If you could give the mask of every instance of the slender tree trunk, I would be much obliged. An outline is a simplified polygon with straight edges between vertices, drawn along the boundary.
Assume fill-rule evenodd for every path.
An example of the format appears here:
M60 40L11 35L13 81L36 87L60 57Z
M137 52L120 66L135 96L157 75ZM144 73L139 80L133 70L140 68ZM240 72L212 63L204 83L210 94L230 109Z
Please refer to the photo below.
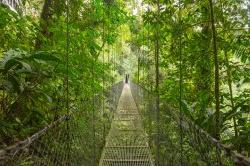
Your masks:
M215 116L215 131L214 136L216 139L220 139L220 125L221 127L220 120L220 101L219 96L220 98L219 89L219 63L218 58L217 41L217 36L215 26L215 20L214 15L213 4L212 0L209 0L210 7L210 11L211 23L212 29L213 47L214 65L214 70L215 84L214 88L215 100L216 109Z
M41 15L40 26L41 30L40 31L41 35L45 36L46 37L50 37L48 36L50 35L48 30L49 22L50 18L51 20L52 14L52 1L54 0L45 0L42 11ZM36 50L38 50L42 48L43 42L40 36L40 34L39 34L36 40L35 47Z

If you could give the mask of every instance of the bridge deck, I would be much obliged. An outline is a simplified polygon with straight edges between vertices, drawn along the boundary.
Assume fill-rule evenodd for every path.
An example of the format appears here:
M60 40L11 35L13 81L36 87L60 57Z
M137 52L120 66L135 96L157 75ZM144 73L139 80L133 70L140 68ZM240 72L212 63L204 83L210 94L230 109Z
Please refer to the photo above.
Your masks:
M100 162L99 166L153 166L153 161L151 156L146 134L143 129L141 119L139 114L134 100L132 96L130 88L128 84L125 84L122 92L114 118L113 122L112 122L110 131L106 139L106 144L104 148Z

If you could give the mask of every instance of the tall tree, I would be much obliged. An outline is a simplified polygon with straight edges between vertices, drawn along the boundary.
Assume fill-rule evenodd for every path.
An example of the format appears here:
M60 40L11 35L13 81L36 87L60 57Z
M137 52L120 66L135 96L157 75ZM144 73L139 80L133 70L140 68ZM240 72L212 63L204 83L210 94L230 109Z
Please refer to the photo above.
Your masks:
M214 116L215 122L215 130L214 137L218 139L220 139L220 103L219 81L219 62L218 58L217 41L217 36L215 26L214 8L213 1L211 0L209 0L210 11L211 23L212 29L213 47L213 51L214 69L214 80L215 78L214 86L215 104L215 118Z
M209 8L207 1L203 1L202 3L201 1L201 19L202 23L201 28L202 28L200 36L200 42L199 44L200 48L199 58L196 63L196 68L197 76L195 77L196 83L196 89L197 93L198 105L199 116L202 117L206 114L206 109L211 106L212 98L212 80L213 82L212 71L213 68L212 63L212 57L210 52L211 48L211 38L212 38L211 34L211 30L210 28L211 24L209 20L210 17Z
M40 23L40 34L39 33L36 41L35 46L35 47L37 50L41 49L43 41L40 35L44 36L44 37L48 37L50 34L48 29L49 25L49 22L52 16L52 1L54 0L45 0L44 3L41 14Z

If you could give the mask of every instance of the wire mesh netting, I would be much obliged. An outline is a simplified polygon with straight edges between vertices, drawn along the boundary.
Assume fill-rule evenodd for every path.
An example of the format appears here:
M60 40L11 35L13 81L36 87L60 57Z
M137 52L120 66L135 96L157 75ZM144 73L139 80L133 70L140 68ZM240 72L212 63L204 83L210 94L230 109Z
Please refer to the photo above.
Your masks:
M206 132L196 125L188 118L184 114L180 114L180 111L169 106L166 102L162 101L160 103L160 118L157 122L156 113L156 98L154 94L148 91L142 87L138 85L131 82L131 89L133 96L142 116L143 125L149 135L149 144L151 149L154 156L156 156L157 144L156 139L158 134L160 138L160 148L159 165L165 166L168 165L200 165L198 166L207 165L223 165L227 166L234 165L250 165L250 160L247 158L239 154L222 144L220 142L213 138ZM159 133L157 128L159 125ZM182 144L180 141L182 136Z
M61 117L46 127L25 140L17 143L0 151L0 165L6 166L29 165L78 165L97 165L103 148L106 136L111 124L113 113L115 110L123 86L123 82L119 82L107 90L103 96L103 94L99 94L90 99L82 102L81 108L75 109L72 108L70 114ZM100 117L105 117L101 119Z
M121 82L108 89L105 94L97 95L90 99L83 102L81 108L72 110L70 114L62 116L52 123L30 137L0 151L0 165L16 165L91 165L112 166L118 165L125 166L150 166L155 165L154 157L159 159L159 165L224 165L228 166L233 165L249 165L249 159L237 153L213 138L183 114L161 101L160 114L160 119L156 119L156 99L154 95L141 87L133 83L127 84ZM157 140L160 140L160 152L158 157L156 156L157 146ZM106 116L106 120L98 118ZM182 137L183 141L179 142ZM120 95L123 88L121 98ZM108 112L104 112L106 108ZM160 139L156 139L158 135Z

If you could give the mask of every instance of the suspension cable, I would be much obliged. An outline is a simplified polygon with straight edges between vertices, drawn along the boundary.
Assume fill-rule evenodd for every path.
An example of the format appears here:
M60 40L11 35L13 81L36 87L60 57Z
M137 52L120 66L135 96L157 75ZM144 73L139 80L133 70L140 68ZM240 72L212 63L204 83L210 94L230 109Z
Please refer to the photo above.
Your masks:
M69 0L66 0L66 113L69 118L69 112L70 114L69 107L69 50L70 44L69 24ZM67 152L67 161L70 157L70 141L69 124L69 120L66 121L67 138L66 148Z
M136 38L137 44L136 42L137 48L137 54L138 58L137 61L138 59L137 70L138 70L137 73L137 77L138 85L140 85L140 49L139 45L140 47L139 40L140 36L139 35L140 30L139 29L140 19L139 21L140 14L138 6L137 7L134 0L134 9L135 7L138 15L139 13L139 16L136 20L138 21L136 25L137 25L136 27L136 31L139 31L137 32L136 33Z
M104 65L105 61L104 63L105 59L104 60L105 52L105 47L104 45L102 52L102 71L103 69L102 73L103 71L102 80L102 115L104 119L104 117L105 105L104 107L105 101L104 96L105 96L104 92L105 84L105 79L104 77L105 73L104 68L105 70L105 63ZM105 4L103 0L103 25L102 29L103 31L103 32L102 36L103 34L103 44L105 41L105 16L104 18L105 14ZM105 141L106 129L105 122L103 124L103 144Z
M144 65L145 61L145 48L146 47L142 47L143 51L142 49L142 71L143 69L142 76L142 84L144 84L144 81L145 77L144 79L145 75L145 63ZM142 42L143 40L142 45L144 46L144 36L145 38L144 34L145 36L144 31L144 30L143 26L142 27L143 28L142 31ZM141 7L141 11L143 15L143 9L144 3L142 1ZM143 25L143 20L143 18L141 14L142 25Z
M178 15L179 33L179 51L179 109L180 117L179 121L180 135L180 165L182 166L183 164L183 130L182 123L183 119L182 104L182 91L183 91L182 87L183 81L182 64L183 59L182 58L182 46L181 48L182 42L182 24L181 7L181 0L179 0L178 3Z
M66 10L66 25L67 23L66 27L67 25L66 30L66 106L67 114L69 114L69 47L70 43L69 38L69 0L67 0L66 3L67 3Z
M148 52L148 56L149 58L150 50L150 32L149 34L150 28L150 23L148 22L147 34L147 38ZM147 74L147 83L148 85L151 85L149 81L149 74ZM147 11L149 14L149 9L150 11L149 6L148 4ZM152 90L151 87L152 86L150 86L150 90Z
M161 1L157 0L157 10L156 25L155 42L155 63L156 81L156 88L155 86L156 94L156 112L157 130L157 140L156 159L157 157L156 165L159 166L160 164L160 104L159 87L159 56L160 52L159 37L159 27L160 21L159 23L160 11L160 2Z

